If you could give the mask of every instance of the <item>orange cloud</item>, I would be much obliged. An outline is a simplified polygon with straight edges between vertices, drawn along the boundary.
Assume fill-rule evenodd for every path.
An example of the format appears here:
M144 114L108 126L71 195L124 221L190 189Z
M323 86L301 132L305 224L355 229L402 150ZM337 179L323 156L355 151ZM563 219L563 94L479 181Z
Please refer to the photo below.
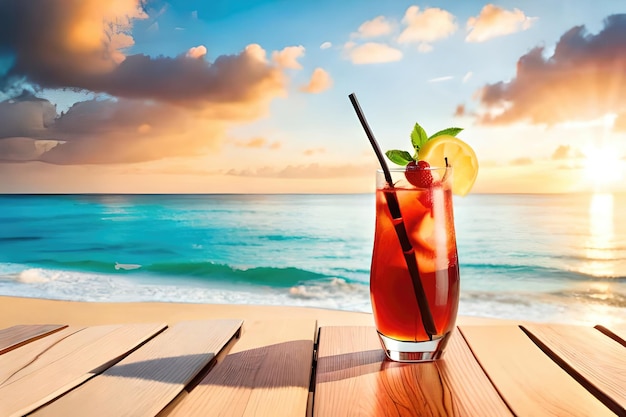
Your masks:
M320 93L328 89L332 86L332 80L328 72L321 68L316 68L312 74L311 78L308 84L302 87L301 86L301 91L314 94Z
M506 10L498 6L492 4L488 4L483 7L478 17L469 17L466 25L468 33L466 37L466 42L483 42L492 38L510 34L528 29L537 18L528 17L520 10L516 8L512 11Z
M622 112L624 113L619 114L615 120L614 123L614 130L617 131L626 131L626 112Z
M301 46L292 46L286 47L280 51L274 51L272 55L272 59L279 67L293 69L302 69L302 65L296 60L303 56L305 52L305 47Z
M510 165L516 166L520 166L531 165L533 162L531 158L525 157L519 157L521 158L517 158L510 161Z
M574 149L569 145L559 145L553 153L551 158L554 160L573 159L579 158L583 158L584 154L579 150Z
M192 58L200 58L206 55L207 54L207 50L205 46L203 45L198 45L200 46L190 48L187 53L186 56Z
M220 56L212 63L182 54L176 57L150 57L142 54L125 55L124 51L134 42L130 34L134 20L146 18L139 0L118 0L114 2L103 2L99 0L50 0L34 8L26 2L3 2L0 6L0 51L8 51L15 59L6 76L0 79L0 86L24 81L43 88L76 88L123 98L152 100L190 106L229 102L248 101L271 90L283 94L285 81L281 70L268 63L263 49L257 45L250 45L237 55ZM202 52L202 46L192 52L195 56Z
M261 149L259 148L277 149L281 147L281 143L279 141L275 141L270 143L266 138L260 137L255 137L245 141L234 141L233 144L238 147L247 148L254 148Z
M132 44L131 30L134 20L146 18L139 0L118 0L110 3L97 0L48 0L35 8L18 1L0 3L0 50L15 57L6 75L0 76L0 86L10 99L0 103L0 147L4 162L40 161L55 164L103 164L148 161L171 157L201 155L219 149L230 126L255 120L268 114L272 99L286 95L286 77L281 68L268 60L265 50L257 44L248 45L238 54L218 56L213 63L199 57L206 55L206 48L200 45L176 57L125 55L126 48ZM66 113L58 114L54 105L48 101L22 91L22 86L29 84L36 90L40 88L68 88L106 94L112 98L76 102ZM290 66L301 50L297 47L281 51L278 56ZM266 146L281 146L275 143Z
M362 165L321 165L317 163L307 165L290 165L281 169L273 167L267 167L256 169L247 169L241 170L231 169L225 174L233 176L258 177L280 178L301 179L332 178L337 178L359 176L370 176L376 166Z
M419 6L410 6L406 11L402 21L406 26L397 39L399 43L419 43L422 45L421 52L427 52L432 48L429 43L448 37L454 33L458 27L456 23L455 18L452 14L445 10L437 8L427 8L420 12Z
M478 92L478 97L484 110L479 117L479 122L487 124L506 124L522 121L538 124L550 125L570 121L586 121L600 118L610 114L626 114L626 22L626 14L609 16L604 23L604 28L596 35L588 34L583 26L574 27L565 33L558 42L552 56L545 58L543 48L537 47L519 59L515 79L487 85Z
M382 36L391 33L392 29L392 23L383 16L379 16L371 20L367 21L360 25L356 33L353 34L354 37L365 38L370 38Z
M256 137L244 142L235 142L236 146L248 148L259 148L263 147L267 145L267 139L260 137Z
M15 62L10 72L15 76L25 75L31 80L43 85L55 84L65 85L79 74L83 78L103 76L115 68L127 58L123 51L134 44L130 31L135 20L148 17L142 10L141 0L120 0L112 2L104 2L97 0L50 0L33 7L30 3L17 1L3 3L0 7L0 25L3 29L4 36L0 33L0 50L7 49L15 54Z
M324 148L318 147L320 148L313 148L307 149L302 153L307 156L311 156L317 154L322 154L326 152L326 149Z
M368 64L392 62L401 60L403 55L401 51L385 44L370 42L357 46L353 43L350 42L346 44L345 49L350 60L355 64Z
M59 165L78 164L100 164L141 162L181 156L193 156L214 152L220 147L229 126L257 119L268 112L268 98L259 91L260 97L236 103L215 103L209 107L187 108L167 103L125 99L91 100L76 103L64 114L59 115L51 103L28 94L0 103L0 149L3 162L40 161ZM267 146L277 147L275 143Z
M571 147L568 145L559 145L552 155L552 159L558 160L561 159L566 159L570 157L571 151Z

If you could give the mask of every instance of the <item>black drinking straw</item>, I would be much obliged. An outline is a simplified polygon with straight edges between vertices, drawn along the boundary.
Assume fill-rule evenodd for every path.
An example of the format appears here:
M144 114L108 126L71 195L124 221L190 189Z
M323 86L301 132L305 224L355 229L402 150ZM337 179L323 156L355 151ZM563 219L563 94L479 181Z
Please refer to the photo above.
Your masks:
M393 191L386 193L386 199L389 210L395 225L395 230L398 237L411 278L417 303L420 310L421 318L424 328L430 340L437 332L422 283L420 277L414 249L409 241L397 198L394 188L392 177L381 150L370 128L354 93L350 93L349 98L361 123L378 159L382 169L388 186Z

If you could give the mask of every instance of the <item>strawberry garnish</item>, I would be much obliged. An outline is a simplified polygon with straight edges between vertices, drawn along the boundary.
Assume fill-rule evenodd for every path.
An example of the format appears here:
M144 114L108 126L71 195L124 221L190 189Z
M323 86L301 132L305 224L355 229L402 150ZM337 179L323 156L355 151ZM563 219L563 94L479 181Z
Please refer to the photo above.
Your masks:
M426 188L430 187L433 182L433 178L432 174L430 170L430 165L425 161L421 160L416 162L415 161L411 161L406 165L405 174L406 177L409 182L416 187L421 188Z

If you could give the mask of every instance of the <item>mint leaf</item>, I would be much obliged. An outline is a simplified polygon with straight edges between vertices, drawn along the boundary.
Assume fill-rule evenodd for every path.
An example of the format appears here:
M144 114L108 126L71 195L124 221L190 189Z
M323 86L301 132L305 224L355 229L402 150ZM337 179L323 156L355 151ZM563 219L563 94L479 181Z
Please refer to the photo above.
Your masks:
M416 122L414 128L411 134L411 141L414 148L417 154L420 148L428 141L428 137L424 129Z
M394 163L401 166L406 166L410 162L414 160L410 153L405 151L397 150L390 150L386 152L386 156Z
M429 140L438 136L444 135L448 135L456 137L463 129L464 128L451 127L453 128L450 128L444 129L430 136L428 139Z

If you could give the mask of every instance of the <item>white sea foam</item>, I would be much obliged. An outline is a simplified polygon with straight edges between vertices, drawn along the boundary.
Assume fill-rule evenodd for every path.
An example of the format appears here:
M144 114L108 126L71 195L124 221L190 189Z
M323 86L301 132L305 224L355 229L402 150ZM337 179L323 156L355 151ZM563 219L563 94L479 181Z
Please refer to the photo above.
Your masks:
M51 271L47 271L42 269L36 268L30 268L32 269L27 269L17 274L17 281L23 283L29 284L36 283L46 283L52 281L58 277L58 273L54 273Z
M83 301L134 302L150 301L167 302L214 303L299 306L366 312L371 312L368 284L352 283L340 278L310 282L290 287L276 287L233 284L190 279L184 280L162 280L138 274L129 275L105 274L50 270L15 264L0 264L0 294L27 297ZM607 305L567 293L554 292L548 293L497 292L462 290L459 314L464 315L524 320L584 324L626 325L626 308L616 305Z
M350 294L355 296L364 295L370 296L369 295L367 286L360 284L351 284L340 278L333 278L329 281L312 282L291 287L289 290L289 295L294 298L311 299L318 299L323 300L329 297L345 296Z

